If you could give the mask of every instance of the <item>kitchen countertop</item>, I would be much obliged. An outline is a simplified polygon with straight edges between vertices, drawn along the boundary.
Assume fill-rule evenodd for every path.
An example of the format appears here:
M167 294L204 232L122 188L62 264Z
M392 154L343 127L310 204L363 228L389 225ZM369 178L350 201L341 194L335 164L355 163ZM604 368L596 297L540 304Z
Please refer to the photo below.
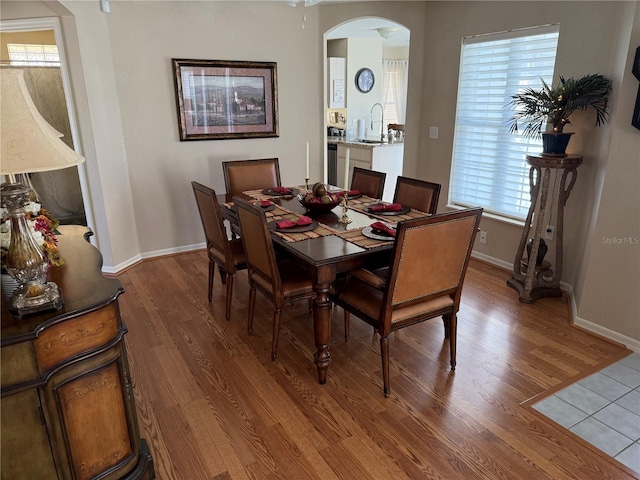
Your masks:
M405 143L401 141L395 141L391 143L385 142L380 142L376 140L372 139L366 139L366 141L359 140L353 139L346 139L345 137L329 136L327 139L327 143L339 144L343 144L347 146L372 147L381 147L399 145Z

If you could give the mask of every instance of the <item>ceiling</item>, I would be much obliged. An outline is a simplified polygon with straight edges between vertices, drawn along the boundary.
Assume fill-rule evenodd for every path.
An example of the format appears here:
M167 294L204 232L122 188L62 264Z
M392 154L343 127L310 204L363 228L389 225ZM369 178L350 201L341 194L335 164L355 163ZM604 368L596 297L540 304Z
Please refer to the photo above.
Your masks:
M383 45L386 47L409 47L410 31L401 25L386 19L376 18L363 18L361 19L353 20L345 23L331 30L327 35L327 40L346 38L381 38L375 29L381 27L394 27L399 29L397 33L390 39L383 39Z

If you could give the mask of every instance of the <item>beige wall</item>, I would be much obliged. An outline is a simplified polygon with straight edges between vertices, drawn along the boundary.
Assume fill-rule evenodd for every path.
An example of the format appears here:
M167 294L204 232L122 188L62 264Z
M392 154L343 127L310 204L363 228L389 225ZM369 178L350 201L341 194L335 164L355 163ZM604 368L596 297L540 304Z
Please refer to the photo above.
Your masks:
M635 56L635 51L640 45L640 5L634 15L629 15L628 20L633 22L633 31L625 49L620 50L623 74L616 99L618 114L612 120L613 132L603 182L602 194L597 211L597 220L593 233L590 237L590 246L585 257L585 274L577 284L581 293L578 312L578 323L590 329L605 328L604 334L613 331L633 339L640 339L640 249L640 131L632 126L629 121L633 114L635 95L640 94L638 81L631 72Z
M104 238L105 266L117 270L141 257L192 248L204 242L189 182L195 178L223 192L221 161L245 158L280 157L285 184L303 181L305 141L311 142L312 177L321 178L324 147L323 115L324 96L323 33L345 21L365 16L384 17L410 28L411 40L404 174L442 183L441 210L445 209L451 154L460 42L463 36L547 23L561 23L557 73L568 76L599 72L614 79L614 95L626 95L625 103L636 101L630 80L622 90L623 69L615 58L628 55L635 2L384 2L328 3L306 9L306 29L300 29L301 7L291 8L280 2L111 2L111 14L100 13L98 1L63 1L72 16L63 18L82 138L96 212L96 233ZM623 192L638 191L638 179L623 174L638 160L632 132L621 131L627 120L617 112L622 101L614 103L611 121L604 128L592 129L592 117L576 118L573 151L586 157L567 207L565 282L578 286L577 299L601 290L612 296L614 288L601 289L606 285L626 285L639 291L638 270L629 265L620 279L617 265L639 249L605 250L616 262L600 261L603 247L590 240L609 231L620 231L631 237L639 234L625 219L614 220L621 197L616 185L621 178L630 183ZM171 58L276 61L278 65L280 137L267 139L179 142L178 137ZM616 319L605 319L593 305L577 303L582 319L640 342L637 307L619 302L619 295L601 299L601 305L616 301ZM500 264L511 265L520 236L520 227L485 218L481 227L489 233L487 246L477 246L480 254ZM3 2L2 18L22 18L30 13L26 6ZM440 139L431 141L426 134L430 126L439 126ZM635 195L625 214L639 214ZM33 2L34 16L43 10L40 2ZM620 138L626 140L616 147L609 146ZM607 174L616 163L617 173Z
M382 102L382 40L374 38L353 38L348 40L347 64L345 82L347 97L347 129L353 129L357 135L356 124L357 119L364 119L365 125L365 135L373 138L379 135L381 125L380 120L381 111L378 106L373 113L374 125L372 130L370 121L372 117L370 113L374 104ZM357 90L355 83L355 75L362 68L369 68L373 72L375 81L371 91L364 93Z

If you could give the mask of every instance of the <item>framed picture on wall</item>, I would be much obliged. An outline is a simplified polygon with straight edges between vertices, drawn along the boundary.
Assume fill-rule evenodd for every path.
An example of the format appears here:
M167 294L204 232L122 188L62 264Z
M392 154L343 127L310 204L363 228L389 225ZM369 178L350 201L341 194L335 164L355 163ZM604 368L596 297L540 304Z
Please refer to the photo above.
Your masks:
M261 62L210 60L172 59L175 85L180 141L272 137L278 137L277 66L275 62Z
M633 115L631 123L635 128L640 129L640 86L639 84ZM632 69L633 74L640 82L640 45L636 50L634 62Z

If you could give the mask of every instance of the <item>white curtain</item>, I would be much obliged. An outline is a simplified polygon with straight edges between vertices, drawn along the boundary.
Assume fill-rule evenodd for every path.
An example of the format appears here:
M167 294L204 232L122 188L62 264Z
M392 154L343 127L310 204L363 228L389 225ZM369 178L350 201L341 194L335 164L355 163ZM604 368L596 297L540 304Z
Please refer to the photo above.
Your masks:
M408 60L404 59L383 59L383 104L385 108L385 119L389 119L387 123L394 123L405 124L408 71Z

